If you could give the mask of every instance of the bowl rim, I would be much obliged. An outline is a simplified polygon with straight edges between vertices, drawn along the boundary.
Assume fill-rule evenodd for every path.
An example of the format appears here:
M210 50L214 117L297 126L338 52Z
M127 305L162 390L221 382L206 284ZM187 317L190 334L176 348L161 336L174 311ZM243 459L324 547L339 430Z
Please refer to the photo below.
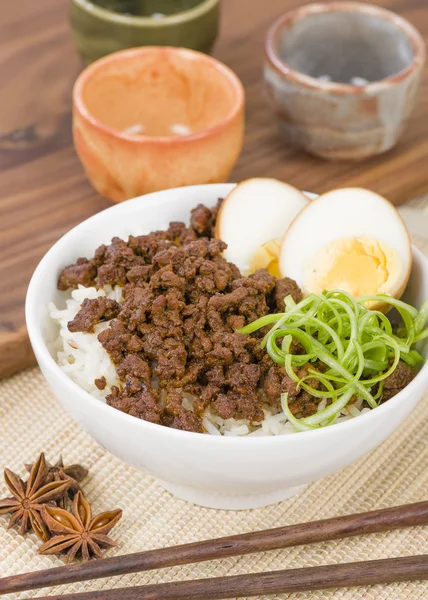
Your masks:
M79 75L74 84L72 93L73 109L89 126L100 131L106 135L129 142L137 144L142 143L156 143L162 145L175 145L184 144L212 136L220 132L229 126L243 112L245 104L245 92L242 82L234 71L217 59L195 50L170 46L145 46L136 48L126 49L106 55L88 65ZM83 98L85 85L95 72L103 68L106 64L115 62L119 60L132 60L146 54L157 55L166 55L171 54L181 57L186 60L196 60L207 66L214 67L224 78L228 83L234 94L234 99L232 107L226 116L210 127L201 131L181 136L151 136L138 134L134 135L127 134L111 127L100 121L89 112Z
M135 15L130 15L122 14L100 6L89 0L72 0L73 4L86 13L108 22L119 23L123 25L134 26L142 26L156 29L168 26L181 25L197 19L203 16L220 5L220 0L201 0L196 6L171 15L167 15L159 19Z
M341 2L333 1L322 4L318 3L301 6L282 15L272 24L267 33L265 40L265 59L268 64L287 79L311 89L322 91L337 95L351 95L374 94L388 86L399 83L423 66L425 59L426 48L424 40L418 30L405 18L387 9L378 6L356 2ZM371 15L394 24L408 39L412 45L413 55L411 62L401 70L385 78L370 82L364 85L358 86L352 84L329 81L324 81L306 74L293 68L284 60L280 58L277 52L277 39L282 30L286 29L296 21L318 13L349 12Z
M112 216L125 210L130 211L133 207L141 209L142 203L145 202L145 209L159 204L158 194L171 193L188 189L199 189L203 195L204 189L214 187L231 190L237 184L208 184L163 190L135 198L108 208L86 219L67 232L46 252L33 273L27 292L25 306L25 316L29 336L36 355L41 358L42 372L46 369L75 395L77 394L95 410L100 410L100 415L109 414L125 425L128 423L140 428L142 433L146 430L183 441L203 440L204 444L219 444L233 446L255 444L259 446L265 445L293 443L285 440L299 440L332 435L328 432L352 430L360 423L362 427L368 420L385 415L401 402L405 402L407 397L412 395L423 377L428 385L428 359L413 380L400 392L383 404L357 417L326 427L313 430L274 436L228 436L203 434L170 428L134 417L110 406L90 394L76 383L63 371L50 353L41 333L41 324L32 316L33 308L38 300L37 288L45 270L45 265L49 264L60 247L72 247L74 238L79 234L80 230L86 230L89 225L97 225L97 221L108 213ZM428 260L420 250L412 244L412 252L423 266L428 280Z

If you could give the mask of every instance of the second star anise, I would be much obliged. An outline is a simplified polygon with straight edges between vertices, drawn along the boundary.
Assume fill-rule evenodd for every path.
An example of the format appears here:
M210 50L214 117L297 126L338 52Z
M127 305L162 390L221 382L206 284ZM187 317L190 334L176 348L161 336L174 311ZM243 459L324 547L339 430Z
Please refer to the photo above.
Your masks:
M116 543L106 535L119 522L123 511L119 509L102 513L92 518L92 509L80 491L74 498L71 512L55 506L44 506L42 516L52 535L51 539L44 544L39 550L39 554L57 554L67 550L67 562L71 562L80 551L84 561L88 561L91 556L102 557L102 548L114 547Z
M66 494L55 502L65 510L67 507L67 495L71 500L81 489L79 484L88 474L88 470L80 464L73 464L69 466L65 466L61 455L59 459L54 465L46 461L47 471L47 475L46 482L71 480L71 485ZM29 464L25 464L27 471L31 472L33 465Z
M44 454L42 454L33 466L28 480L25 482L9 469L5 469L4 473L5 481L13 497L0 500L0 514L12 514L8 526L10 528L19 523L22 536L32 529L42 541L46 542L49 538L49 531L41 516L42 507L47 504L63 497L71 485L71 479L47 482L46 484L48 471Z

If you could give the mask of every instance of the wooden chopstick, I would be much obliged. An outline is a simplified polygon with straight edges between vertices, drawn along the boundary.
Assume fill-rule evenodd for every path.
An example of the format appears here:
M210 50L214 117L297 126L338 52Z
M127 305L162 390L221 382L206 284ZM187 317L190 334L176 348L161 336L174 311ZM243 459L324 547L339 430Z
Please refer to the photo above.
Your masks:
M428 524L428 501L323 520L236 535L193 543L108 558L81 564L76 564L1 578L0 583L0 595L13 592L25 591L38 588L126 574L174 566L295 546L407 527Z
M428 555L408 557L294 569L235 576L213 578L125 588L118 588L109 590L50 596L30 600L111 600L116 599L129 600L215 600L304 591L390 583L404 581L411 581L428 579Z

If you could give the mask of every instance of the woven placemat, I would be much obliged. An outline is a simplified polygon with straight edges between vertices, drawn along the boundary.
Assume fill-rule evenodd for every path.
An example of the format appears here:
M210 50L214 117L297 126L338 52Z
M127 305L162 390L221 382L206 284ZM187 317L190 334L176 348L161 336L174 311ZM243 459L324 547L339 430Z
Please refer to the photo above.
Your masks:
M381 446L359 462L331 476L311 484L299 495L271 507L241 512L225 512L196 507L175 498L158 486L154 480L138 472L107 453L72 421L52 395L39 370L35 368L0 383L0 467L5 465L24 476L23 464L34 460L42 449L53 462L61 453L66 463L80 462L90 469L90 474L84 484L85 491L96 512L119 507L124 508L124 517L112 534L120 543L110 554L121 554L249 531L386 507L428 499L428 396L423 399L403 425ZM428 527L392 532L217 561L54 588L50 592L63 593L153 583L281 569L422 554L428 553ZM0 516L0 576L62 565L62 558L42 557L37 554L38 541L34 534L22 538L15 530L5 530L6 519ZM369 600L375 599L418 600L428 599L428 581L297 594L282 597L297 600L320 599ZM45 595L49 590L6 596L12 599ZM5 486L0 482L0 498L8 494Z

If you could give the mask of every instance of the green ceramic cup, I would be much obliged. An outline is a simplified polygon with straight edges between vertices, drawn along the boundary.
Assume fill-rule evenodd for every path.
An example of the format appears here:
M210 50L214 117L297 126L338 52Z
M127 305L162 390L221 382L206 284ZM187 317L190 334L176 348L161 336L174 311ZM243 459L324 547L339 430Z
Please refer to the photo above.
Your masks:
M85 65L105 55L127 48L142 46L173 46L184 47L208 53L217 37L219 18L220 0L70 0L70 22L77 48Z

